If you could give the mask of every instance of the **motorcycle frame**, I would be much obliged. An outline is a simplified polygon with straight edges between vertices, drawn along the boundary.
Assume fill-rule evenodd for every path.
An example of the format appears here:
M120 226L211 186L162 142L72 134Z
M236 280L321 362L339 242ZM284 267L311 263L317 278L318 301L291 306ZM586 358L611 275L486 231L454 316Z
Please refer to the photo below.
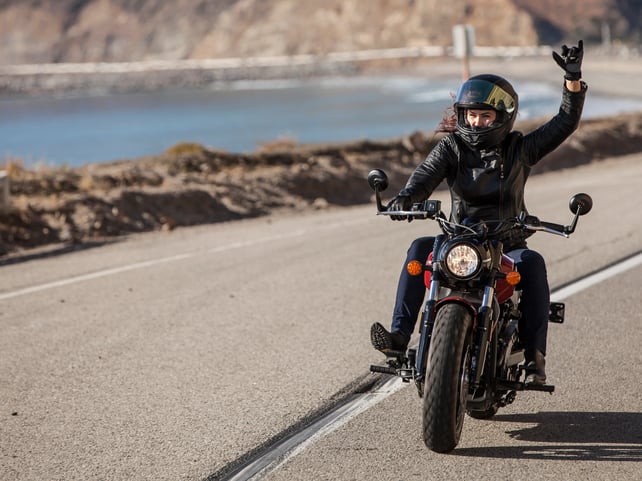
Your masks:
M425 379L428 355L433 327L438 310L446 304L455 303L463 305L470 310L473 320L473 348L470 377L472 381L470 385L472 391L480 387L489 348L488 339L493 335L493 341L490 346L493 350L493 367L495 366L498 352L496 327L500 314L500 307L495 295L495 288L501 264L502 246L501 241L494 245L490 242L491 250L491 264L487 281L484 286L482 296L469 296L467 291L450 288L451 292L447 295L440 298L442 284L445 280L445 276L441 271L441 263L435 260L446 241L457 237L449 238L444 234L436 236L433 251L433 261L431 265L431 278L428 295L422 312L421 323L421 332L415 360L414 373L414 380L421 396L423 393L423 384ZM491 386L495 384L495 376L491 375L487 381ZM493 401L489 398L488 403Z

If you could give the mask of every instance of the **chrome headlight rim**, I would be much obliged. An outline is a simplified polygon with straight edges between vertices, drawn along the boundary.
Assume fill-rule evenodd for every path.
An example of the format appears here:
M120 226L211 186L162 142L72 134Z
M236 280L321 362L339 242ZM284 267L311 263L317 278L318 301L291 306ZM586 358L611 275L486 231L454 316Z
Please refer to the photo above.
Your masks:
M463 280L471 279L478 275L482 269L482 256L478 248L474 244L467 242L456 242L449 246L444 250L443 263L449 275L456 279Z

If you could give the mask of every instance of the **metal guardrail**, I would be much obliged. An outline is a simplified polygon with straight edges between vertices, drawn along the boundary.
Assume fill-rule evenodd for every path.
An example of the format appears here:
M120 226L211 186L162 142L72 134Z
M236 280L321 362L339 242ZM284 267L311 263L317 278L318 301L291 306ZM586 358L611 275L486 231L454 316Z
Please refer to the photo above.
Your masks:
M411 58L453 56L453 47L422 46L400 48L367 50L347 52L333 52L322 55L309 54L288 56L276 56L233 58L188 59L178 60L154 60L131 62L100 62L23 64L0 66L0 75L11 76L68 74L111 74L158 71L202 70L217 69L234 69L258 67L291 67L313 65L324 63L344 63L377 60ZM545 46L521 47L490 47L474 46L474 56L487 57L493 56L506 57L550 55L551 47Z

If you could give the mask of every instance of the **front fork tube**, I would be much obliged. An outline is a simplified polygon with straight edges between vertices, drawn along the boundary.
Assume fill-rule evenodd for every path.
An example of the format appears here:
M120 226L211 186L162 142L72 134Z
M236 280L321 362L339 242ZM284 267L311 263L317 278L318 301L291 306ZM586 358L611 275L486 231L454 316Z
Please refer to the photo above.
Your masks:
M415 382L419 385L423 382L426 372L427 359L434 322L435 312L435 308L438 298L441 276L439 265L436 261L439 251L445 240L445 235L437 235L433 247L433 262L431 268L431 281L427 300L421 318L421 333L415 361Z
M487 354L489 336L492 330L492 307L495 291L494 287L491 285L485 287L482 303L479 309L477 320L476 334L473 357L472 368L472 383L474 387L478 387L484 370Z
M425 375L425 370L434 321L435 307L439 290L439 282L436 278L434 269L433 271L429 293L422 315L421 322L421 334L416 357L415 372L418 374L417 381L422 382Z

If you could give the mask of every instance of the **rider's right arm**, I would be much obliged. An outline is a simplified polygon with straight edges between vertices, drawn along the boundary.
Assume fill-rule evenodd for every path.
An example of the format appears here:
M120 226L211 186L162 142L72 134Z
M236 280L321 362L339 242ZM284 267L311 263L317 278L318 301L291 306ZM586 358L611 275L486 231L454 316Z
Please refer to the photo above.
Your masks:
M431 151L423 162L418 166L410 177L405 187L400 193L400 195L409 195L413 203L422 201L428 198L444 179L446 179L452 172L456 172L458 147L454 139L454 134L449 134L440 140L436 146Z

